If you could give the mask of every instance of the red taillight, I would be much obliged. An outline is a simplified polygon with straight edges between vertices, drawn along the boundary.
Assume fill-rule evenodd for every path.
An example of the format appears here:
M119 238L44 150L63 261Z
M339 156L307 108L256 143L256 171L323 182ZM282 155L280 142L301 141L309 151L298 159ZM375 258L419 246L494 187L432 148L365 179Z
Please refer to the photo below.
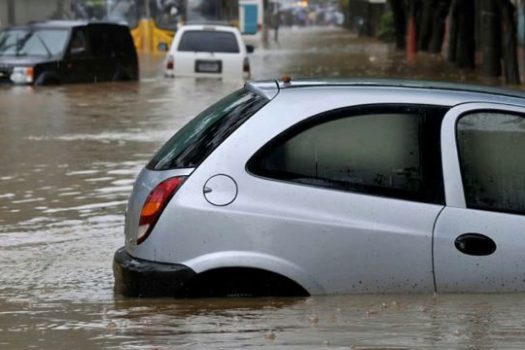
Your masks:
M257 32L263 31L262 30L262 24L257 24Z
M172 56L168 56L166 64L166 69L171 70L175 69L174 68L174 57Z
M170 200L184 181L186 177L175 177L166 180L157 185L147 198L143 206L140 217L139 225L139 229L137 237L137 244L140 244L146 240L150 234L154 226L158 220L164 209Z

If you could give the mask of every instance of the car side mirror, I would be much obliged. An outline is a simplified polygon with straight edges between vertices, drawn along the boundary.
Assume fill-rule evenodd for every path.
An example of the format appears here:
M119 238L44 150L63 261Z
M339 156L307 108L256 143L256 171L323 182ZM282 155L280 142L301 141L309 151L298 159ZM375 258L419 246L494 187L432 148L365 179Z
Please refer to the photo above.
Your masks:
M169 48L168 47L167 43L163 42L160 42L158 45L158 50L162 52L167 52Z
M248 53L253 53L255 50L254 46L252 45L246 45L247 54Z

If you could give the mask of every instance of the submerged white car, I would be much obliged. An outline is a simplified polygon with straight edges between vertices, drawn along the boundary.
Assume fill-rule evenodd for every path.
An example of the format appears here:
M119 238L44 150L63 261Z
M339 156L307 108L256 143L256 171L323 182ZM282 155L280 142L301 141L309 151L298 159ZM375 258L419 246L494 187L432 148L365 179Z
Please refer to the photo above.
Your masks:
M250 62L247 54L253 52L253 46L245 45L238 29L234 27L215 25L187 25L178 29L164 63L164 76L169 77L183 76L200 77L213 77L233 79L248 79L250 75Z
M142 171L135 184L127 209L124 246L114 256L115 291L128 296L277 296L360 293L507 292L525 290L525 96L521 92L437 83L362 80L358 81L252 82L207 109L173 136Z

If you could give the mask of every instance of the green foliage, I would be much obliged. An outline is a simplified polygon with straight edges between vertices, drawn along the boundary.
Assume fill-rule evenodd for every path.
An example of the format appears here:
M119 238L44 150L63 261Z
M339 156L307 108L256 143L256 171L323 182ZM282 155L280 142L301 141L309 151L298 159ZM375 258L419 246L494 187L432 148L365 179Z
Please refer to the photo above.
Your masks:
M393 13L392 11L387 11L381 16L379 26L379 30L378 37L382 40L388 42L393 42L395 39L395 29Z

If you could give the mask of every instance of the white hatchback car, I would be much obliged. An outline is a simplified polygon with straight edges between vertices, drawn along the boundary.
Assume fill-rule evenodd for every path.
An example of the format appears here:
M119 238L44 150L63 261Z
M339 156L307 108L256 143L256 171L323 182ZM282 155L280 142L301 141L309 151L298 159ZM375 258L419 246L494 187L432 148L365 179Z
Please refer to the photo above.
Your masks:
M116 292L132 296L308 295L341 293L490 292L525 291L525 95L520 92L446 84L371 80L334 82L320 81L251 83L207 109L172 137L138 176L126 211L125 246L115 253L114 264Z
M234 27L217 25L187 25L178 29L164 63L164 76L169 77L181 76L204 77L215 77L237 79L248 79L250 75L250 65L248 54L253 52L253 46L245 45L238 29Z

